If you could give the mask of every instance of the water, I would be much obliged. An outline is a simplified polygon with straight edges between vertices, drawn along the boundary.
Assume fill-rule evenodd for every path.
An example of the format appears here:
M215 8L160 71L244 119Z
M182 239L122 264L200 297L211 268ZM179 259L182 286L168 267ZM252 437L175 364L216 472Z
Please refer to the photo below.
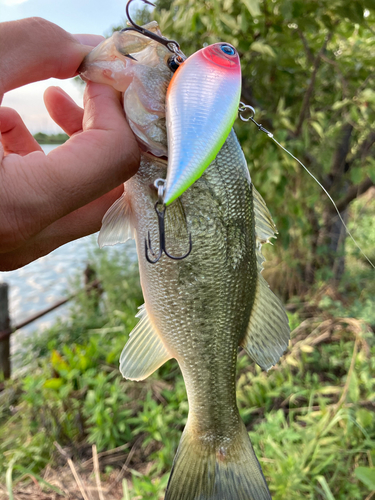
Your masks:
M69 283L77 274L79 270L83 271L86 266L90 249L96 244L92 235L69 243L55 250L49 254L19 269L8 272L0 272L0 281L7 282L10 286L10 292L9 296L11 321L13 325L21 322L36 313L52 305L59 299L68 296ZM12 354L16 351L23 339L29 336L33 331L42 329L50 325L59 316L65 315L68 305L64 305L13 334L11 338L11 344Z
M57 249L20 269L8 272L0 272L0 282L7 282L10 286L10 313L12 324L17 324L53 304L58 300L65 297L69 294L69 284L74 277L85 269L90 251L97 247L97 235L92 235L71 242ZM69 304L62 306L22 329L11 336L11 349L12 355L18 350L22 341L34 332L50 326L57 317L66 315ZM43 150L47 153L58 145L42 145ZM110 247L109 252L114 251Z

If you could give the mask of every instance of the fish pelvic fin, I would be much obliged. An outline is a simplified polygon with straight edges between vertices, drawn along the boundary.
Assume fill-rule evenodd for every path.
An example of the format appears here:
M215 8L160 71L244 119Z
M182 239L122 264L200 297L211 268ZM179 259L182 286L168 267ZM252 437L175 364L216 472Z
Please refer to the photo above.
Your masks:
M184 430L174 462L166 493L165 500L272 500L267 485L244 424L240 420L240 428L238 434L232 443L228 446L213 445L211 441L198 439L189 427L189 423Z
M290 335L289 321L284 308L280 300L271 290L261 274L265 259L262 253L262 245L270 242L270 238L276 238L277 230L265 202L253 185L252 186L254 205L257 265L258 271L256 294L247 329L239 344L247 353L262 369L267 370L276 364L288 347Z
M131 333L129 339L124 348L120 357L120 370L123 376L128 379L137 381L145 379L167 361L172 358L171 357L154 327L146 311L145 305L142 305L137 315L141 319Z

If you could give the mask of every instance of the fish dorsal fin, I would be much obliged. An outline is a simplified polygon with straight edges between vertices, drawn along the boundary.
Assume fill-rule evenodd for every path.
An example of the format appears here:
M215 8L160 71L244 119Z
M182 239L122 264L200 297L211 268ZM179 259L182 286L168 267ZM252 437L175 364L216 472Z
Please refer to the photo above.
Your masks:
M130 337L123 350L120 359L120 371L125 378L138 381L146 378L172 357L168 352L154 328L150 320L146 310L145 305L142 305L137 316L141 318L139 322L130 334Z
M287 316L280 300L270 289L265 279L258 272L257 288L254 303L246 333L240 344L248 354L262 369L267 370L277 363L279 359L286 350L288 346L290 335L290 330Z
M270 238L276 238L277 230L270 213L263 198L256 189L252 185L253 192L253 196L255 219L256 248L258 270L261 272L263 268L262 264L265 260L261 250L263 244L270 243Z
M131 216L129 206L126 200L125 193L123 193L121 197L113 203L104 216L102 222L102 226L99 234L98 241L99 247L110 246L120 243L123 243L130 239L134 238L134 230L131 221Z

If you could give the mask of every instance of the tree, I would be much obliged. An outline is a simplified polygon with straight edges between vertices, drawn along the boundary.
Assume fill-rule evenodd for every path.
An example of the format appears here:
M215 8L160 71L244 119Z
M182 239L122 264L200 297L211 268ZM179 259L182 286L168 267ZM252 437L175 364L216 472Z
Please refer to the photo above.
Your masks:
M350 203L374 185L375 175L374 143L375 93L373 89L375 77L374 43L375 39L375 0L343 0L307 2L300 0L209 0L198 2L190 0L164 0L159 4L168 10L154 11L165 36L178 40L183 51L188 55L201 48L203 43L229 42L237 48L241 57L243 77L242 100L256 108L256 119L273 132L276 138L309 168L335 199L342 216L347 221ZM340 277L344 267L344 251L345 233L330 201L309 176L252 124L236 123L236 129L247 158L254 183L263 195L275 216L283 247L288 249L289 269L294 268L294 282L289 293L297 290L301 283L312 284L319 269L331 269L336 280Z

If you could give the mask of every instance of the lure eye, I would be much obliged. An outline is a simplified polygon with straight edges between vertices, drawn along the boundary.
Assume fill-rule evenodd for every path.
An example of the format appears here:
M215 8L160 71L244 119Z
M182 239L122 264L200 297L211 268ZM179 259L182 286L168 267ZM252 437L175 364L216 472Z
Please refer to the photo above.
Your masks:
M222 45L220 48L225 54L230 55L234 55L235 53L235 52L234 48L229 45Z
M179 63L177 62L177 58L175 57L170 57L168 61L168 66L170 70L174 73L178 68L179 67Z

